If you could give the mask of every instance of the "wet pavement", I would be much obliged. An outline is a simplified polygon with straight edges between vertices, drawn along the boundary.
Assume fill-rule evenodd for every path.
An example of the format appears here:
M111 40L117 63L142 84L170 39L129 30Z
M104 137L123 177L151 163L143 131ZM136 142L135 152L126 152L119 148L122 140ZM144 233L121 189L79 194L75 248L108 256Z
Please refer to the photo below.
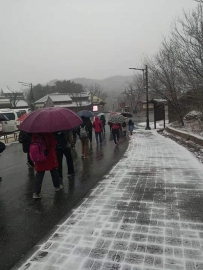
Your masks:
M102 177L105 174L110 170L112 166L118 162L127 148L128 142L122 142L119 148L115 148L113 141L110 141L110 136L108 126L104 142L99 148L93 141L89 159L81 160L80 156L81 152L80 146L80 141L78 140L74 154L76 174L73 178L64 177L64 189L56 194L54 190L49 172L46 172L42 188L42 201L32 200L34 177L34 172L28 169L26 164L26 155L22 151L22 146L18 143L9 145L0 157L0 175L4 178L0 185L0 269L4 270L8 270L17 262L52 229L63 217L68 215L70 211L89 191ZM67 169L64 163L64 176L67 176Z
M38 246L36 252L18 269L23 270L75 270L79 269L90 270L105 270L109 269L130 270L155 270L159 269L188 270L203 269L203 165L186 149L173 141L158 134L154 131L146 131L138 130L131 138L128 149L123 157L91 192L80 205L74 209L71 215L59 225L49 238Z

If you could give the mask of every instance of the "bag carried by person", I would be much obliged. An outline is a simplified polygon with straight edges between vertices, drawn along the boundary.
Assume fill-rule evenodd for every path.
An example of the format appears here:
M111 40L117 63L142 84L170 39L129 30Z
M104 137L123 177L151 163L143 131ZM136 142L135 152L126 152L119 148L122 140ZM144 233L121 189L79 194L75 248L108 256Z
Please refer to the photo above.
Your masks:
M80 127L80 138L87 138L88 137L88 133L86 129L86 126L82 127Z
M125 121L122 123L122 127L126 127L126 123Z
M35 137L35 138L30 145L30 150L29 148L30 153L30 157L33 162L45 162L47 160L47 156L49 152L46 146L46 143L44 138L40 136L39 137Z
M5 150L6 146L3 142L0 142L0 153L1 153Z

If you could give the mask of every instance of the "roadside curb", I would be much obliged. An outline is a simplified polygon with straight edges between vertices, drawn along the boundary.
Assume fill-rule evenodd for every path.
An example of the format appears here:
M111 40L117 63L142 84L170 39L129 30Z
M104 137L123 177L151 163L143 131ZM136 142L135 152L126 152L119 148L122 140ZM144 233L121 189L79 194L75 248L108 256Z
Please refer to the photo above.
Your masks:
M169 126L168 125L165 129L167 132L177 136L179 136L187 140L187 141L191 141L199 145L203 146L203 137L202 139L198 136L193 135L195 134L190 134L183 131L178 130Z

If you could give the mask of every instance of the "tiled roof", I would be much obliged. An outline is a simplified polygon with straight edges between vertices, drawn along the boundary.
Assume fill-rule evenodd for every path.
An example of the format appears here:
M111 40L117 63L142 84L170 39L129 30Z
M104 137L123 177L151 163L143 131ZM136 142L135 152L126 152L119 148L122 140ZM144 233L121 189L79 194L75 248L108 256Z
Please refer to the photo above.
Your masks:
M54 94L50 94L43 97L35 102L35 104L39 103L43 103L47 101L48 95L52 100L54 102L61 102L68 101L72 101L71 97L69 96L71 95L66 94L52 93Z

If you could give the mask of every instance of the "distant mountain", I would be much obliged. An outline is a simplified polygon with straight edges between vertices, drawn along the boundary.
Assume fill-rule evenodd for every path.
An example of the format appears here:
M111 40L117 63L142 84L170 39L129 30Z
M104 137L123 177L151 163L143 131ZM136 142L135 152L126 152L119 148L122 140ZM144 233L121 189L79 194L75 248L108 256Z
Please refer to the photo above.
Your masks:
M113 94L114 92L117 94L121 93L125 89L126 85L127 82L131 82L133 78L133 76L112 76L114 77L109 77L105 79L101 80L96 79L78 78L73 79L70 81L75 81L73 82L78 83L84 85L89 85L97 83L99 85L100 85L103 90L109 93L109 95Z
M127 82L132 82L133 78L133 76L114 76L101 80L93 79L81 78L77 78L70 80L85 86L86 85L96 84L100 85L103 90L108 93L108 97L106 101L107 103L105 106L106 110L110 110L112 109L112 105L115 101L115 97L119 96L120 93L124 91L126 86L127 86Z

